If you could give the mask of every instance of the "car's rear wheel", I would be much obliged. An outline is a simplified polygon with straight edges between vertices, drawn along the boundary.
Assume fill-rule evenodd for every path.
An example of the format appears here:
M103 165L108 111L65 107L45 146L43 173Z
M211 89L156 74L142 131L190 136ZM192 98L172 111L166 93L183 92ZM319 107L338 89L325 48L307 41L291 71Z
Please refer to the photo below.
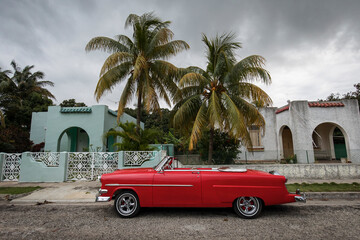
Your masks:
M135 216L139 212L140 208L139 200L137 195L135 192L126 190L117 195L116 200L115 198L114 206L117 213L122 217L130 218Z
M262 200L256 197L239 197L234 201L233 206L234 210L240 217L249 219L251 218L255 218L261 213L263 205Z

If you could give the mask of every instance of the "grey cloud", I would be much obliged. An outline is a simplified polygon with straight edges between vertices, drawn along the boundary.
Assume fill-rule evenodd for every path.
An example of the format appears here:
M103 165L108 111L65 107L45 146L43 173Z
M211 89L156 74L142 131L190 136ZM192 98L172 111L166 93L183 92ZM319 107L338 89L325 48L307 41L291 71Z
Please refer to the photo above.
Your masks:
M267 67L273 75L273 85L263 88L267 89L277 105L286 102L283 92L291 92L291 99L313 99L322 98L338 89L349 91L356 82L356 70L359 66L360 20L360 1L354 0L304 0L300 1L282 0L263 1L255 0L240 1L236 0L219 1L215 0L197 1L186 0L180 1L159 0L155 1L135 1L128 0L122 1L68 0L62 1L50 0L46 1L0 0L0 67L8 70L10 61L14 59L22 65L35 65L37 69L44 71L49 79L55 82L56 86L54 92L59 100L78 96L89 104L95 104L93 93L101 66L107 55L99 52L85 53L84 49L86 44L92 37L101 36L113 37L118 34L131 35L131 30L124 28L125 19L131 13L141 14L145 12L154 11L162 20L172 20L171 28L175 34L174 38L187 41L192 48L169 61L182 67L192 65L205 66L206 61L204 53L205 49L201 39L201 33L211 36L231 31L235 33L243 44L243 49L238 52L239 58L254 54L263 55L268 61ZM118 86L114 93L104 97L103 102L108 104L106 99L118 100L122 86ZM317 91L308 91L309 84L317 81L322 88ZM325 56L328 52L339 60L332 60ZM75 87L68 88L73 83ZM345 73L340 69L346 69Z

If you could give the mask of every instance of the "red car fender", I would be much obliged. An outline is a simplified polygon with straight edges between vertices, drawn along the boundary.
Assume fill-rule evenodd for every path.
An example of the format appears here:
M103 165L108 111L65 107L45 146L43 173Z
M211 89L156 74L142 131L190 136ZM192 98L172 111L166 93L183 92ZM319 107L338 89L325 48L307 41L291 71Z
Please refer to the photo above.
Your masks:
M137 195L139 199L140 206L143 207L151 207L153 203L152 198L152 187L136 187L126 186L122 186L120 187L116 187L113 191L112 197L113 195L115 200L116 195L120 193L121 191L128 190L134 191Z

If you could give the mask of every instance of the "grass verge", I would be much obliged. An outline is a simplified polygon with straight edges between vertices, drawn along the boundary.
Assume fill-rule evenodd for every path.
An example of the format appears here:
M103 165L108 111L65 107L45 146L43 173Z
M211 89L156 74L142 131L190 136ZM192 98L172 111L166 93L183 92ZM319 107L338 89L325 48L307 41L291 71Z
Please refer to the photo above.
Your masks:
M19 194L28 193L36 190L42 188L38 186L35 187L0 187L0 194Z
M295 189L300 189L302 193L303 192L360 192L360 184L355 182L350 184L346 183L337 184L337 183L332 182L330 183L314 183L310 184L306 183L297 184L299 183L291 184L286 184L286 186L289 192L294 192L297 190Z

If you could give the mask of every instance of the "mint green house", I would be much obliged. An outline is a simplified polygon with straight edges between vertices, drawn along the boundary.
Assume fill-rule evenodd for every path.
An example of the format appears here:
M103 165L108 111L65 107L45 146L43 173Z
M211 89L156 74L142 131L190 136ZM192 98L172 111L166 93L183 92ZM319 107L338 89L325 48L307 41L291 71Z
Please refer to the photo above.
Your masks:
M90 107L69 107L51 106L48 108L48 112L34 112L32 115L30 138L36 145L44 141L45 145L44 150L52 152L82 152L86 151L95 152L114 152L113 144L118 140L111 137L104 139L104 135L109 131L117 128L117 113L109 109L108 106L102 105L95 105ZM125 113L120 118L120 122L132 122L136 123L136 119ZM144 123L141 123L141 127L144 128Z

